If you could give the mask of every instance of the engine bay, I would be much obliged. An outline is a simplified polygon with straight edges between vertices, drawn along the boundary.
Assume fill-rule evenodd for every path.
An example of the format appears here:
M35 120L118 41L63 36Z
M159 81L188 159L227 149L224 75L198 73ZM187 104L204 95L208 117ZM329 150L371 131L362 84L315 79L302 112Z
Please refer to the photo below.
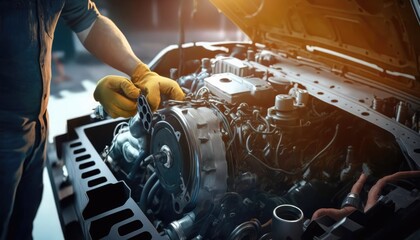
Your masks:
M256 239L314 239L336 239L351 238L382 239L386 236L406 237L420 228L416 217L420 213L419 177L411 177L389 184L381 190L381 197L371 209L363 211L371 187L380 179L396 173L418 170L420 165L419 100L377 84L370 83L360 69L317 62L249 44L212 45L213 56L196 56L185 62L182 76L176 76L176 70L169 72L187 94L185 101L166 100L157 112L152 113L144 95L138 99L138 114L129 119L92 120L99 116L89 116L79 131L76 126L70 141L60 141L57 148L61 157L68 172L69 179L63 181L76 185L78 173L85 174L87 183L106 173L112 174L113 184L125 183L127 191L107 191L111 195L123 192L133 208L139 209L141 218L148 217L142 225L156 229L146 237L173 239ZM319 208L339 208L362 172L368 179L359 193L361 208L340 219L329 217L310 219ZM90 222L82 228L88 238L111 238L112 232L97 234ZM83 188L93 191L109 184L109 177L104 180ZM93 166L80 167L93 158L102 168L96 175ZM84 213L92 198L77 201ZM95 214L76 217L95 222ZM119 204L115 203L96 213L103 214ZM78 153L77 148L90 144L92 148ZM279 206L288 208L281 213ZM75 145L75 139L82 144Z

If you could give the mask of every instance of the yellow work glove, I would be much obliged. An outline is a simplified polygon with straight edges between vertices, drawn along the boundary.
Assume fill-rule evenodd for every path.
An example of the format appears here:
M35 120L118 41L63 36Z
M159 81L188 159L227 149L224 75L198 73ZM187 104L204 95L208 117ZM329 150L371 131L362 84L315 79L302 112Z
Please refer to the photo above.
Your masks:
M128 79L124 77L111 75L105 77L98 81L97 85L94 92L94 97L96 101L99 101L104 108L108 115L109 115L113 118L120 117L129 117L134 116L137 112L136 104L138 98L140 94L140 90Z
M142 94L147 95L147 99L151 109L153 112L157 110L159 106L161 99L160 94L167 95L170 99L177 100L184 100L185 95L178 84L178 83L171 79L161 76L156 73L151 71L144 63L139 63L131 77L131 80L136 86L142 90Z

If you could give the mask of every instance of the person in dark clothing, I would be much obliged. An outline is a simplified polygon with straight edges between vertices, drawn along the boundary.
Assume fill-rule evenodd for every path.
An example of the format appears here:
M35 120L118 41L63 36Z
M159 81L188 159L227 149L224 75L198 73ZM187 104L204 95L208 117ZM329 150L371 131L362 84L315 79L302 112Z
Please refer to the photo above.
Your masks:
M58 18L62 17L68 26L76 33L86 49L106 64L131 76L131 80L118 76L107 76L99 81L94 93L95 99L101 103L111 117L130 117L136 113L136 99L142 90L148 92L147 99L155 111L160 101L160 93L167 94L170 98L180 100L184 98L184 94L176 82L150 71L147 66L136 57L126 39L113 22L99 13L94 3L88 0L0 0L0 194L0 239L32 239L33 221L42 198L42 175L46 154L46 145L48 121L47 107L49 96L51 76L51 51L55 28Z
M65 67L64 63L74 58L76 52L75 45L73 39L73 34L70 28L65 24L63 19L60 18L57 23L54 35L54 39L52 47L52 83L59 83L72 79L66 74Z

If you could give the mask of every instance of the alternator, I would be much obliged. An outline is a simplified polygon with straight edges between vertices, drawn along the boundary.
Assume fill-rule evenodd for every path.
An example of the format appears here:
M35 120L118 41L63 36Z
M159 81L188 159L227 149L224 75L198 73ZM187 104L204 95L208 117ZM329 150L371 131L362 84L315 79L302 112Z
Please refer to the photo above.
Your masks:
M155 162L156 172L159 178L161 184L165 191L172 196L172 205L175 212L180 213L193 209L196 205L198 199L209 198L213 201L217 201L226 191L228 174L225 147L220 130L221 121L210 108L204 107L195 108L174 106L159 112L163 120L155 123L152 130L151 145L151 153L165 152L168 156L166 161L161 161Z

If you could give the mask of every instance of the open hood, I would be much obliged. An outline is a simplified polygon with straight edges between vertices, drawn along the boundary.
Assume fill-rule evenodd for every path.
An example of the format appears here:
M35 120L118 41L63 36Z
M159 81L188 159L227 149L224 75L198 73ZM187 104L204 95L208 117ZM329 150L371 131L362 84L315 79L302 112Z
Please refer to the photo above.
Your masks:
M307 45L319 49L326 49L376 65L381 70L416 80L411 82L418 85L420 78L420 26L418 14L420 7L419 0L349 0L343 1L329 0L209 0L247 34L254 42L263 44L272 48L282 48L286 46L294 47L293 51L308 51Z

